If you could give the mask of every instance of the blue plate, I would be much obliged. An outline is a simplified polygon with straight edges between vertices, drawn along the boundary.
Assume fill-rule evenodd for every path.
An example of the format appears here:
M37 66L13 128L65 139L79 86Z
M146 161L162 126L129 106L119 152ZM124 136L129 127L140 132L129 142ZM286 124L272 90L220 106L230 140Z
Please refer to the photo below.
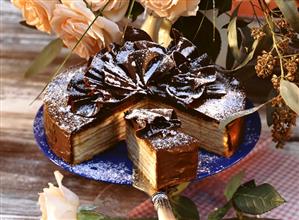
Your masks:
M124 141L119 143L114 147L96 156L90 160L77 165L73 166L65 162L55 155L50 148L47 142L44 130L43 113L43 106L38 111L34 123L34 135L38 145L47 157L53 162L64 169L72 173L94 180L107 182L117 184L123 184L132 185L132 164L127 155L126 143ZM261 123L259 115L256 111L255 113L245 117L245 127L244 138L237 151L229 158L227 158L210 153L203 150L200 153L200 157L197 176L197 180L216 174L237 163L248 154L249 154L256 144L259 138L261 130ZM247 105L248 109L253 106L250 102Z

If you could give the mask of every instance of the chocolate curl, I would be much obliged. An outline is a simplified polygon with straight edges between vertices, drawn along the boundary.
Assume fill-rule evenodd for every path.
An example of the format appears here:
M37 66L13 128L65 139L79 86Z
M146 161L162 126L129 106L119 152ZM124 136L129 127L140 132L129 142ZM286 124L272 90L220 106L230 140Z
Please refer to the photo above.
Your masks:
M137 125L136 130L136 135L141 138L145 138L152 137L157 135L161 135L164 136L168 134L170 130L178 128L181 126L181 123L177 117L176 112L172 109L135 109L125 113L125 119L127 120L136 122Z

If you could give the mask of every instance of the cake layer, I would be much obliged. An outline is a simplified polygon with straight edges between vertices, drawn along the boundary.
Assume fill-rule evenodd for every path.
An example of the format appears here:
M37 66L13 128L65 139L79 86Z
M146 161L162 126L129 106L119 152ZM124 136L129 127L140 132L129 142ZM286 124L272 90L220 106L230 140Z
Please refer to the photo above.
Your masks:
M156 182L157 176L157 168L156 170L157 156L155 151L154 151L150 148L148 148L145 141L141 139L137 140L135 136L135 132L130 125L127 125L126 141L127 143L128 155L130 159L140 172L144 174L148 179L151 185L155 188L157 188Z
M125 112L132 108L141 108L147 106L148 104L147 100L143 101L131 100L129 107L127 102L120 105L117 111L111 111L109 116L98 123L94 123L90 125L88 129L84 129L74 133L71 136L74 159L73 163L79 163L87 159L91 159L95 155L107 149L116 144L125 137L125 122L123 119Z
M234 121L224 130L218 129L219 121L201 113L195 110L189 110L187 111L183 108L173 108L176 112L180 121L182 122L182 130L188 134L193 136L198 139L201 148L214 153L228 157L232 155L239 143L242 138L243 123L244 119L240 118ZM149 101L149 105L153 108L170 108L171 105L166 102L162 103L157 101Z
M176 119L176 115L167 114L167 112L175 112L170 109L162 109L167 111L162 112L157 109L134 109L124 114L127 122L127 132L126 139L129 157L132 161L135 168L145 176L149 181L153 188L159 190L185 182L194 179L196 176L198 164L198 140L184 133L179 129L180 125L179 120Z

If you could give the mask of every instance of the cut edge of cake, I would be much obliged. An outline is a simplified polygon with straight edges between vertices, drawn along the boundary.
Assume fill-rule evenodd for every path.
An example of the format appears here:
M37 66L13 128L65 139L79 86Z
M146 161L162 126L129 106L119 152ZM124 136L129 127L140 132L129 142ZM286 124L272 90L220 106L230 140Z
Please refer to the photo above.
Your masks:
M179 128L166 128L162 130L168 132L163 134L158 133L147 137L140 134L140 128L137 122L138 118L127 118L126 121L126 139L129 158L133 161L134 167L146 177L155 190L160 190L186 182L196 178L199 154L199 143L197 139L185 133ZM150 112L154 109L134 109L126 113L126 117L133 111L146 111Z

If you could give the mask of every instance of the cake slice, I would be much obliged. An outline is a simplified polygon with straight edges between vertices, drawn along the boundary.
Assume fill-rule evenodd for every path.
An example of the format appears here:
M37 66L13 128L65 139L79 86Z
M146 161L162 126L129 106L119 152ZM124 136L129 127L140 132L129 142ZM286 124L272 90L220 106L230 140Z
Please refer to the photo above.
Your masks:
M134 109L125 113L126 125L126 138L129 157L132 161L134 165L149 181L152 186L157 190L163 189L194 179L196 176L198 164L198 150L199 144L198 140L191 136L184 133L180 130L181 123L178 119L174 110L170 109Z

